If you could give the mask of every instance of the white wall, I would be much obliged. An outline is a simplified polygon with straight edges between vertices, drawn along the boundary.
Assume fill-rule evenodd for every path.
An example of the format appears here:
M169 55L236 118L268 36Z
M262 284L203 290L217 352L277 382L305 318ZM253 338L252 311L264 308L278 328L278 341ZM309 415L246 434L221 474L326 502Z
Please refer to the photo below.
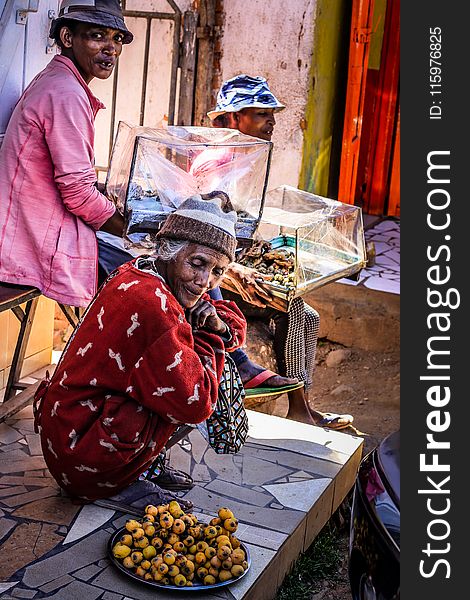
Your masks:
M49 10L58 11L59 0L33 0L29 2L25 0L0 0L0 142L14 107L22 92L34 76L46 66L55 53L48 53L50 42L48 36L50 21L48 14ZM17 11L29 6L38 10L27 13L27 18L25 24L17 23Z
M272 91L287 108L275 116L277 121L273 137L274 149L269 185L270 189L282 184L297 186L301 164L303 136L301 126L308 94L308 80L313 44L313 22L316 0L245 0L224 0L225 21L223 39L223 54L221 62L222 78L225 80L241 73L266 77Z

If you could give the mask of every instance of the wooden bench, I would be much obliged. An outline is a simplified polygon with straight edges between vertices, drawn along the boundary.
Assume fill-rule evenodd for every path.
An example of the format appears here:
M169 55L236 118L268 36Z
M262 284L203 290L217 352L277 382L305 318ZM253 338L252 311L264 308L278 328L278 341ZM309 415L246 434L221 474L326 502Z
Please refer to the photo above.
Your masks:
M37 306L41 293L37 288L0 283L0 312L11 310L20 323L20 327L13 355L9 374L5 390L3 404L0 404L0 422L27 404L32 399L37 385L27 385L20 382L22 368ZM61 309L73 327L78 323L79 313L77 309L58 303Z

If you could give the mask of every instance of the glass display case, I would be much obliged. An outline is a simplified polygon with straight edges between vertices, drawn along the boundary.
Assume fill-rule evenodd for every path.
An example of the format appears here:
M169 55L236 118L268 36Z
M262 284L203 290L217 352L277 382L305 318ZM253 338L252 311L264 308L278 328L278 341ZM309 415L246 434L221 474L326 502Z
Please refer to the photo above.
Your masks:
M125 221L124 245L128 248L150 250L155 247L155 236L167 216L187 198L195 194L206 194L219 189L226 193L238 215L237 238L241 241L251 239L256 231L262 213L273 143L244 135L232 129L171 126L164 129L153 129L120 122L111 157L106 183L106 193L116 204Z
M295 297L304 295L312 290L328 283L359 272L367 262L361 208L316 195L288 186L282 186L269 191L266 195L262 218L257 231L257 239L250 248L241 249L237 253L237 262L254 269L274 297L273 305L281 310L288 310L289 303ZM224 282L224 287L235 290Z

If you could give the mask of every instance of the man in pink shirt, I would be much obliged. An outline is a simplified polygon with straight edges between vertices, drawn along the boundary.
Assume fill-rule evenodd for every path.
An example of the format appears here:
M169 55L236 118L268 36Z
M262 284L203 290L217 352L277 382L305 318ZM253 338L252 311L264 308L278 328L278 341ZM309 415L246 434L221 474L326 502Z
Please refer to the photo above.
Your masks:
M123 221L114 204L98 191L94 162L94 120L99 109L105 107L92 93L88 85L93 78L106 79L111 75L124 44L131 43L133 36L125 25L118 0L62 0L58 18L52 22L50 36L55 39L61 51L31 83L20 98L10 120L0 152L0 281L16 285L38 287L45 296L72 306L87 306L96 291L97 281L97 253L96 230L102 230L122 236Z

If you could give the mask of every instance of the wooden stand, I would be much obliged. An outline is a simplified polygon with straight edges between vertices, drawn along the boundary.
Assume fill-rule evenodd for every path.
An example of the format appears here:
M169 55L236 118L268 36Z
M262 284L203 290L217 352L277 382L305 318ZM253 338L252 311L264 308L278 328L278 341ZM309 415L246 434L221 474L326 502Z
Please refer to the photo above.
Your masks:
M3 404L0 404L0 423L4 420L25 406L32 400L39 383L30 385L20 383L22 368L37 306L41 293L39 289L25 286L17 286L5 283L0 283L0 312L11 310L20 323L20 329L16 343L4 396ZM69 306L58 304L74 328L79 321L78 309L73 309ZM25 304L24 309L21 307Z

